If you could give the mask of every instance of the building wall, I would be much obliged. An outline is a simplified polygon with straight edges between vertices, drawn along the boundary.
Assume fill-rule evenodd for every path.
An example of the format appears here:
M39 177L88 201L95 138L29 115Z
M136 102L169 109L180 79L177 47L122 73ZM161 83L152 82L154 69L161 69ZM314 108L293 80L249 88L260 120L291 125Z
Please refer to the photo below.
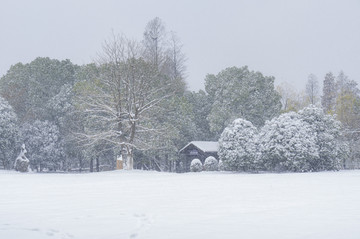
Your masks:
M205 159L210 156L212 156L218 159L218 157L217 153L213 152L207 152L205 153L195 147L196 146L191 145L190 146L180 153L180 158L177 165L177 169L176 171L180 173L185 172L189 172L190 170L190 165L192 160L196 158L198 159L204 164Z

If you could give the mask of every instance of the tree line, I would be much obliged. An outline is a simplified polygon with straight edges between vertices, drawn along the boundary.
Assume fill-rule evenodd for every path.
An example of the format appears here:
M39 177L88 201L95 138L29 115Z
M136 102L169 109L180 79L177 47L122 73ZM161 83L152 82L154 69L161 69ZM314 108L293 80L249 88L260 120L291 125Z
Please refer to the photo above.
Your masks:
M186 57L182 51L182 45L176 33L167 30L161 19L155 18L147 24L141 41L131 40L124 35L113 34L103 43L102 50L97 60L90 64L77 65L67 60L58 60L40 57L27 64L18 63L12 66L0 80L0 160L3 168L11 169L22 144L26 145L27 153L32 169L37 171L74 170L84 170L97 171L115 168L115 159L121 154L130 168L165 171L175 171L178 158L178 150L191 141L196 140L217 141L225 129L237 118L242 118L252 123L256 127L261 127L274 118L285 112L298 111L308 104L318 104L316 78L307 92L307 100L294 99L290 89L283 87L274 88L274 77L265 76L259 72L249 70L247 66L226 68L216 75L210 74L205 77L205 91L191 92L186 88ZM328 74L324 81L324 92L320 102L326 114L334 114L344 124L345 140L349 143L353 159L357 157L358 133L358 116L359 94L355 82L350 80L343 74L341 81Z
M314 74L310 74L306 86L305 91L296 92L287 84L278 85L277 90L281 94L282 108L281 112L284 113L292 111L298 111L312 104L322 109L325 114L331 115L337 120L341 122L341 131L343 140L349 147L349 156L344 164L344 167L349 168L360 168L360 108L360 91L357 82L350 79L342 70L336 75L331 72L326 73L322 82L322 94L320 91L320 84L318 79Z

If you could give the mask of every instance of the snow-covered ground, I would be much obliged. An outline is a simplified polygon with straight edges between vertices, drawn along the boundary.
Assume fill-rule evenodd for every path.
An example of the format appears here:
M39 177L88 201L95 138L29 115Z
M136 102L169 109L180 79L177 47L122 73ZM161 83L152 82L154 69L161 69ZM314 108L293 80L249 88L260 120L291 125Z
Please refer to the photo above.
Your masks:
M134 171L130 172L122 171L87 174L24 174L0 171L0 239L9 239L75 238L82 239L161 238L172 239L207 238L273 238L356 239L360 238L360 171L347 171L299 174L243 174L221 173L197 173L177 174Z

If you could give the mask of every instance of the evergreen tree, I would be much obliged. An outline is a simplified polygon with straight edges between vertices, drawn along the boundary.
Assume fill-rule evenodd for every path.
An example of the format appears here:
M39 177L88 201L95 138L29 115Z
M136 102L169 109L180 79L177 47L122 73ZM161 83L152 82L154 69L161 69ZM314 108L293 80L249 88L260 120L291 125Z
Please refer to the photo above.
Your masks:
M31 168L39 172L43 171L45 169L52 170L56 170L63 169L65 164L64 151L63 146L63 142L60 135L58 127L54 124L48 121L42 121L36 120L33 124L27 123L24 124L21 129L21 135L20 140L26 145L27 151L27 156L30 161Z
M196 129L196 137L187 142L189 142L192 140L213 141L218 139L210 130L209 122L207 118L211 111L213 100L210 95L206 94L202 89L197 92L186 92L185 95L188 101L192 106L192 110L191 114L192 114Z
M297 172L314 171L313 163L319 159L318 147L316 143L316 134L309 125L305 121L301 120L298 114L293 112L283 114L278 117L266 122L265 126L260 131L258 141L258 158L260 169L279 172L284 171L293 171Z
M341 168L343 164L347 159L349 155L349 149L347 144L344 140L342 133L342 125L340 121L336 120L334 116L324 114L323 110L314 106L310 106L299 111L300 118L305 122L310 125L311 131L315 133L316 138L315 138L318 149L319 159L315 161L312 165L312 171L331 170L337 170Z
M225 69L215 76L216 75L207 75L205 82L205 88L213 102L210 114L207 119L209 120L210 126L210 130L216 134L219 137L224 128L235 119L240 117L251 122L256 126L261 126L268 120L278 115L281 109L280 95L274 90L274 77L268 77L264 76L259 72L249 71L246 66L241 68L234 67Z
M317 78L314 74L310 74L308 77L308 80L306 86L306 92L308 99L309 103L313 105L317 104L318 100L319 88L319 86Z
M345 161L345 167L352 168L360 168L359 154L360 156L360 146L359 148L360 137L360 91L357 86L357 82L348 78L342 70L337 77L336 81L337 91L336 104L335 111L337 119L341 122L344 128L344 136L349 145L350 149L350 154L348 160Z
M257 168L256 161L256 141L257 129L253 126L251 122L241 119L235 119L229 126L225 128L219 140L219 153L218 151L219 158L223 163L223 165L226 170L237 171L245 171L254 170Z
M48 58L40 58L40 57L27 64L23 64L19 63L11 67L7 74L2 77L0 81L0 93L12 106L19 118L19 122L32 122L37 119L40 120L50 120L47 110L47 104L52 98L58 94L64 85L68 84L72 85L75 80L75 73L78 67L74 65L68 60L61 61Z
M335 112L337 115L337 119L341 121L345 128L349 129L353 128L357 128L357 119L360 115L360 113L356 107L357 103L360 99L360 91L357 87L357 83L355 81L351 80L345 75L342 70L337 77L336 85L337 89L336 106Z
M9 169L12 168L16 155L18 131L17 121L17 117L13 109L9 104L4 98L0 97L0 161L5 169Z
M154 145L146 151L136 151L137 161L136 168L148 169L162 171L174 171L176 168L176 160L178 160L178 150L189 142L197 139L198 130L195 123L195 116L192 102L190 102L186 96L174 96L165 101L160 105L158 113L155 117L153 123L155 128L159 129L155 135L149 135L152 137L147 140L153 141Z
M335 109L336 101L336 91L335 76L330 72L325 75L325 78L323 82L323 94L321 103L325 113L333 113Z

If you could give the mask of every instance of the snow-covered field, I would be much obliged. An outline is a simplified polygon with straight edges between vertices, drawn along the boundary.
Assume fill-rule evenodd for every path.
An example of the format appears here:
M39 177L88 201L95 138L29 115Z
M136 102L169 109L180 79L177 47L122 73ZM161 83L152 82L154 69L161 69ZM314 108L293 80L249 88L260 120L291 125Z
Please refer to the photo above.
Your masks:
M134 171L130 172L122 171L87 174L24 174L0 171L0 239L9 239L76 238L80 239L167 238L187 239L192 238L277 238L356 239L360 238L360 171L349 171L297 174L243 174L221 173L197 173L177 174Z

